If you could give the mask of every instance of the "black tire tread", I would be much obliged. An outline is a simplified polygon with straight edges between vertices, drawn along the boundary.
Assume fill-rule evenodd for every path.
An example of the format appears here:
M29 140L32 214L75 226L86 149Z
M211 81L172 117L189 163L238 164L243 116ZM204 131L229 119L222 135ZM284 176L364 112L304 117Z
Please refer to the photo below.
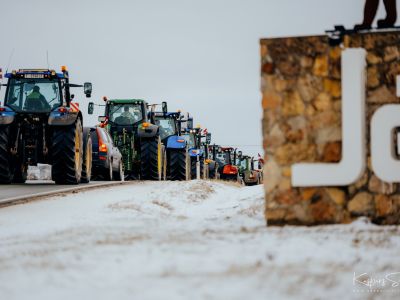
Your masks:
M169 150L168 168L169 172L168 171L170 180L182 181L186 180L186 158L187 154L186 150Z
M156 138L148 139L142 139L140 143L140 151L141 155L140 160L140 180L159 180L158 169L158 143L159 141L158 136Z
M52 148L52 177L56 184L78 184L80 181L80 176L76 174L75 165L75 130L80 130L82 133L82 129L80 119L77 119L76 123L71 126L63 126L59 128L55 128L53 133ZM83 145L82 141L81 139L81 145ZM83 151L81 150L81 156Z
M197 178L196 169L197 158L195 156L192 160L191 158L191 179L193 180ZM203 158L200 157L200 179L205 179L203 178L204 170L204 162Z
M12 175L11 156L9 150L9 127L0 127L0 184L7 184L11 183L12 179Z
M87 171L88 167L88 164L92 164L92 159L89 161L86 160L86 155L87 151L90 151L92 147L92 142L90 134L90 128L84 128L83 133L83 153L82 168L81 183L89 183L91 179L91 171L89 175ZM91 169L91 165L89 169L90 171Z

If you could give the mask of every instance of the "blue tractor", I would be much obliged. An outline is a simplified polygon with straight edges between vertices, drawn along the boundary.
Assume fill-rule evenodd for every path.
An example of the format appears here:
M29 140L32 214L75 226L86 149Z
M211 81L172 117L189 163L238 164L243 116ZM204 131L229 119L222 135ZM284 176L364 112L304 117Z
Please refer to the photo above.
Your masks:
M206 136L200 126L193 128L193 119L189 118L190 119L189 124L186 129L184 133L185 139L187 140L188 144L189 151L188 151L190 158L191 179L201 178L202 179L208 179L208 168L204 168L206 157L206 153L204 145L202 142L202 138L206 137Z
M161 139L166 151L165 155L167 159L166 170L165 170L167 179L172 180L190 180L190 162L188 152L188 143L182 134L182 123L188 122L180 112L168 112L167 103L163 101L162 106L162 112L150 111L150 118L154 124L158 125Z
M76 184L89 181L91 172L91 141L88 131L84 131L82 126L83 118L77 103L73 102L74 96L69 89L76 87L83 87L87 98L91 96L92 87L90 83L79 85L70 83L67 69L62 67L61 73L47 69L21 69L4 74L8 81L3 106L0 106L0 184L21 183L26 182L28 166L40 163L52 165L52 179L58 184Z

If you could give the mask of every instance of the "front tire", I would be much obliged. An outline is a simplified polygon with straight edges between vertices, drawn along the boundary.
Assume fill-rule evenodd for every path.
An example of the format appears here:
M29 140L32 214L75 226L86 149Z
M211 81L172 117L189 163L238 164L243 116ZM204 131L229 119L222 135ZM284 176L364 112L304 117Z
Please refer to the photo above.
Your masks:
M92 169L92 141L90 135L90 129L85 128L84 131L84 141L83 145L84 149L82 166L82 170L81 183L89 183L91 179Z
M170 150L169 153L169 158L168 162L169 168L169 178L172 180L182 181L187 180L187 168L188 166L187 161L187 157L188 155L186 150Z
M193 180L197 179L197 157L194 157L191 161L191 179ZM200 179L204 179L204 161L200 156L199 160L200 166Z
M159 137L151 139L142 139L140 144L141 148L140 165L140 180L160 180L160 176L162 167L161 161L162 159L160 154L161 150L161 142Z
M77 184L81 182L83 153L83 142L81 121L78 117L74 125L70 126L54 127L52 142L52 179L58 184Z
M11 156L9 150L9 127L0 127L0 184L10 184L12 180L12 175L11 168L12 170L11 161Z

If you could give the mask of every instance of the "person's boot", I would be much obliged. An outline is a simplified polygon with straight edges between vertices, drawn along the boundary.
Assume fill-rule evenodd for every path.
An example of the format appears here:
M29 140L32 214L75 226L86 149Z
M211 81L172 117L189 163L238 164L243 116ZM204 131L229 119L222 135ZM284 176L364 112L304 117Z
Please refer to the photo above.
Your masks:
M397 18L397 9L396 0L384 0L384 4L386 11L386 18L381 20L378 20L377 24L378 28L392 28L396 22Z
M390 21L389 21L386 19L382 19L377 21L377 25L379 29L389 28L393 28L395 23L396 22Z

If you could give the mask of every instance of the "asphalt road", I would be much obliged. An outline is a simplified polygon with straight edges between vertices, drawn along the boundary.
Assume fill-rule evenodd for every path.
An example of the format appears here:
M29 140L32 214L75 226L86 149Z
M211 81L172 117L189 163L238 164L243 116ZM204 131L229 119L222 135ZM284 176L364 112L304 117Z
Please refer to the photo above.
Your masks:
M45 181L34 180L28 181L24 184L0 185L0 206L6 204L10 203L10 204L14 201L24 199L24 202L31 201L29 200L35 198L39 198L42 196L47 196L54 193L73 192L79 190L84 190L90 188L94 188L98 186L111 185L116 185L128 182L120 182L116 181L112 182L108 181L93 181L87 184L73 185L57 185L51 181Z

